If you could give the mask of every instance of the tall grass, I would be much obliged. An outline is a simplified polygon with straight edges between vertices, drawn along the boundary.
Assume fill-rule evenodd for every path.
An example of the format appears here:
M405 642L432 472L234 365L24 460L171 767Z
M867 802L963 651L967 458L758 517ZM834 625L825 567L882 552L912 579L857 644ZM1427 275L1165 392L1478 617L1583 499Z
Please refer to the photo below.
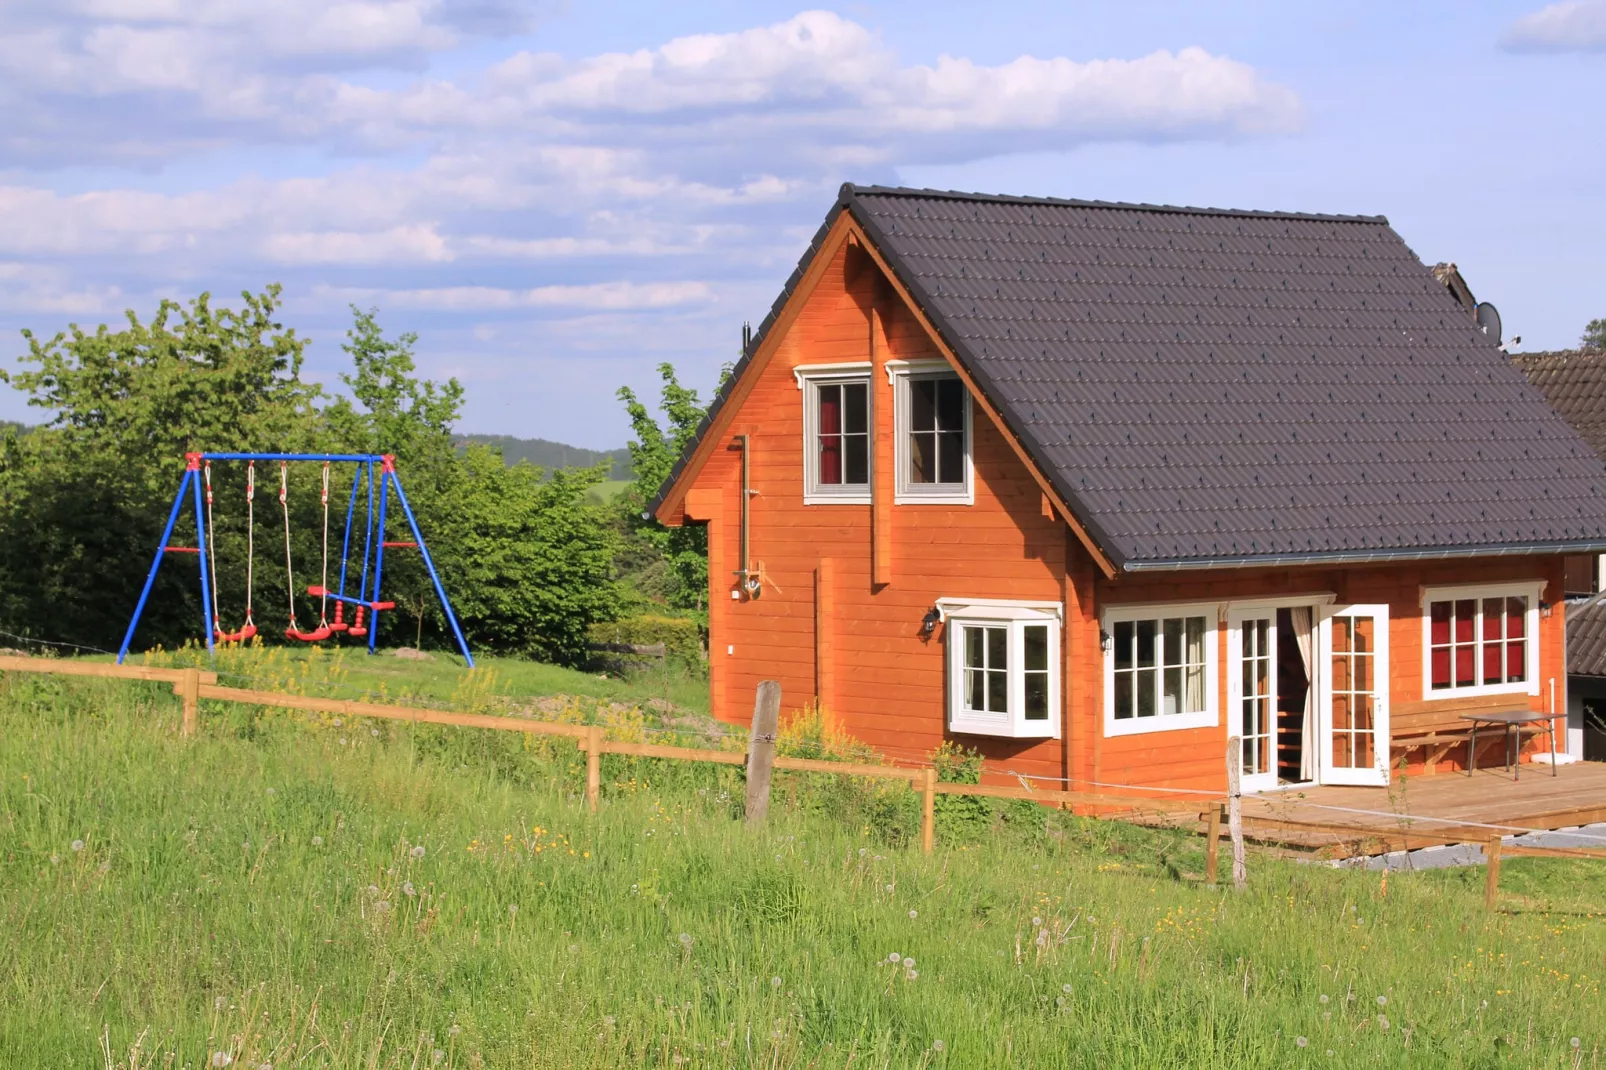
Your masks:
M9 676L0 689L0 1066L501 1067L517 1066L1008 1067L1598 1066L1606 931L1589 910L1606 886L1591 864L1507 863L1519 912L1484 914L1479 870L1381 878L1254 857L1246 894L1203 889L1197 841L1028 807L1007 810L984 826L943 829L947 842L928 858L903 847L905 788L847 790L838 778L779 775L771 826L751 834L739 824L739 770L609 758L600 814L578 805L584 771L570 743L476 732L204 710L200 737L179 739L177 702L162 687Z

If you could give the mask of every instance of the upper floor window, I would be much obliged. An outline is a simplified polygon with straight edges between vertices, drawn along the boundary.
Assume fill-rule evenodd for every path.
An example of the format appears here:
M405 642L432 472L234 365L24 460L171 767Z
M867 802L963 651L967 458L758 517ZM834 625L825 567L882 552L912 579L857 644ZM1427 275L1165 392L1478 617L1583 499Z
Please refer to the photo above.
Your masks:
M895 497L901 502L969 503L972 499L970 443L970 404L967 388L957 376L946 370L924 371L923 362L913 362L900 368L889 364L895 382L898 479Z
M871 461L870 381L867 373L847 374L845 369L820 369L819 373L799 368L799 383L804 392L805 500L811 502L862 503L869 502Z
M1216 724L1214 626L1217 614L1214 606L1111 607L1105 621L1106 735L1117 735L1180 728L1206 727Z
M1508 692L1537 693L1537 629L1539 586L1536 582L1483 587L1429 588L1424 594L1425 697Z

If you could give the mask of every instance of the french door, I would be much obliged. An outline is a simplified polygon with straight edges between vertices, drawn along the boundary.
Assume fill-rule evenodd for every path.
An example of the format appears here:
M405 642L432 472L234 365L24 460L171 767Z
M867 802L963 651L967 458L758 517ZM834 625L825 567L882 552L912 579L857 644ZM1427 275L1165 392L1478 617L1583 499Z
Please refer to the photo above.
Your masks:
M1388 609L1386 605L1354 605L1323 608L1319 631L1319 648L1324 670L1318 674L1319 743L1318 748L1319 781L1323 783L1358 785L1385 785L1388 781L1389 730L1388 725Z
M1274 789L1278 782L1277 757L1277 614L1275 609L1233 610L1229 615L1228 732L1240 738L1241 786L1245 792Z

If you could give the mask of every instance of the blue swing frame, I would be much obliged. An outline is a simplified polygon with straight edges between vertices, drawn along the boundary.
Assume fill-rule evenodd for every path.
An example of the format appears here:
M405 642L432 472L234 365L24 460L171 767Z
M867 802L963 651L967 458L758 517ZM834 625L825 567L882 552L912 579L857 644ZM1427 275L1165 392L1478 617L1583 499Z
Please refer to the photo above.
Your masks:
M369 609L368 653L375 653L381 607L381 588L389 491L394 490L458 646L468 667L475 667L472 656L395 469L394 454L309 454L234 452L186 453L186 470L173 503L158 549L116 659L123 664L166 553L190 550L169 545L187 493L191 496L195 513L204 634L209 656L215 651L211 588L214 578L209 575L201 469L207 461L351 462L358 465L352 484L342 550L339 593L327 592L327 598ZM363 568L357 598L346 595L352 530L359 490L365 482L368 492ZM380 469L377 489L374 480L376 463ZM371 588L369 584L369 560L373 563Z

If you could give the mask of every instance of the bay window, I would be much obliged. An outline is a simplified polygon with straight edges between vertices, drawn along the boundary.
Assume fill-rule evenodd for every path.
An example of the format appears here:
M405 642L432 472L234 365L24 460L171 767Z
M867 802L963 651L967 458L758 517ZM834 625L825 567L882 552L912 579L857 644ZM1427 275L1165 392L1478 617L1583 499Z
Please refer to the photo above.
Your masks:
M946 623L945 638L948 658L949 728L952 732L1023 738L1057 738L1060 734L1059 698L1060 678L1060 606L1054 603L943 600L937 603Z

